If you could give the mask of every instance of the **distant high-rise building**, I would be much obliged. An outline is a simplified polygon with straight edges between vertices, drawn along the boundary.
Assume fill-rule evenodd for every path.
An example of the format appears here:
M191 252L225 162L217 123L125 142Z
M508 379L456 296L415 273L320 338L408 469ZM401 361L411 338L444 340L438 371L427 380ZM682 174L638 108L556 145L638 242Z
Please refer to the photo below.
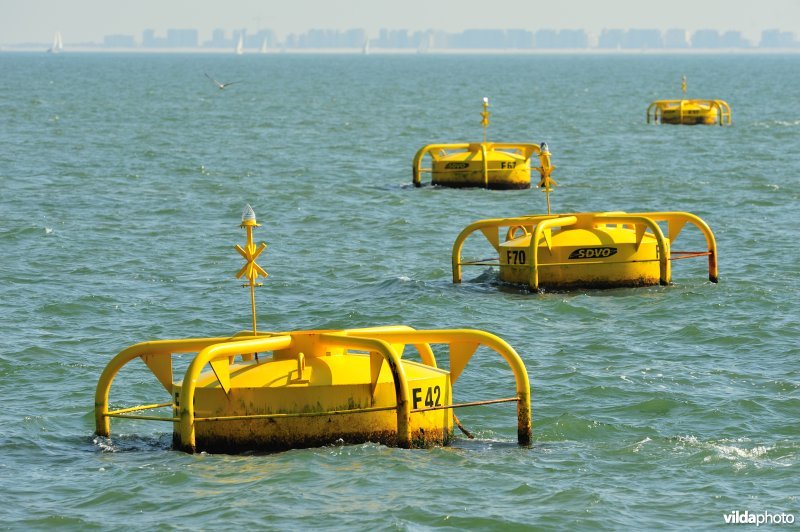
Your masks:
M378 48L397 49L408 48L411 44L408 34L408 30L403 29L397 30L390 30L383 28L379 30L379 35L374 43Z
M749 48L751 45L749 41L742 36L741 32L737 31L726 31L721 37L721 46L725 48Z
M354 29L350 29L340 34L338 43L340 47L347 48L362 48L367 40L366 32L364 29L356 28Z
M721 44L720 36L717 30L707 29L702 29L694 32L691 40L693 48L710 49L719 48Z
M284 47L289 48L295 48L299 46L300 39L298 35L292 33L292 34L287 35L284 41Z
M473 49L500 49L507 48L504 30L492 29L467 29L461 33L453 35L451 41L452 48Z
M158 47L162 46L162 39L157 38L155 35L155 30L151 29L145 29L142 34L142 46L147 48L152 47Z
M168 29L167 31L166 46L173 48L196 48L198 45L198 33L196 29Z
M506 31L506 39L508 48L515 49L531 49L534 45L534 34L529 31L521 29L511 29Z
M664 35L664 47L674 49L683 49L689 47L689 38L688 31L684 29L668 29Z
M157 37L153 29L146 29L142 35L142 46L148 48L193 48L198 46L198 32L194 29L167 29L167 37Z
M263 29L252 35L248 35L244 42L244 47L248 48L261 49L262 47L267 48L274 48L278 46L278 42L274 31L269 29Z
M312 29L307 32L307 38L304 44L304 47L311 48L332 48L336 46L337 32L333 30Z
M567 29L563 30L560 30L558 34L558 42L559 48L581 49L588 47L589 39L585 30L579 29Z
M213 48L230 48L234 46L233 40L226 37L226 31L222 29L218 28L213 30L211 40L204 42L203 45L204 47Z
M630 29L625 33L625 37L623 41L623 48L630 49L653 49L662 48L663 44L660 31L655 29Z
M558 32L553 29L539 29L534 35L534 44L536 48L545 49L554 49L559 47L558 36Z
M762 31L760 45L761 47L770 48L790 48L796 46L797 44L793 33L789 32L783 32L777 29L771 29Z
M617 49L622 48L625 37L625 31L621 29L603 29L598 39L598 48L605 49Z

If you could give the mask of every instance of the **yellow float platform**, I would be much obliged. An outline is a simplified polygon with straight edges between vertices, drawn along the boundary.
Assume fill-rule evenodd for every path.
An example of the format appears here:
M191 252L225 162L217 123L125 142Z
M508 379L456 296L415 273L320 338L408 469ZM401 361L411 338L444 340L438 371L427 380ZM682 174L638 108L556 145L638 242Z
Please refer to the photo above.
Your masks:
M614 212L590 212L554 215L551 211L550 194L557 183L550 176L549 160L538 186L546 193L547 214L480 220L469 225L460 232L453 245L451 256L454 283L462 282L462 266L499 266L501 281L523 285L535 291L545 288L558 289L628 287L671 283L671 260L707 256L710 281L718 282L716 241L713 234L705 222L693 214L682 212L652 212L636 213ZM465 240L477 232L484 236L498 255L488 259L466 260L461 257ZM687 224L694 225L705 237L706 249L701 251L675 251L670 247ZM659 224L666 225L666 235Z
M732 125L730 106L724 100L705 99L677 99L675 100L660 100L654 101L649 105L646 113L647 123L651 123L651 111L653 121L657 123L692 125ZM686 94L686 79L684 75L682 82L683 93Z
M690 257L708 257L709 280L716 283L718 279L716 243L712 232L703 220L693 214L682 212L655 212L635 213L613 212L592 212L588 213L537 215L483 220L472 223L459 234L452 248L453 283L461 283L463 266L499 266L501 280L509 283L527 285L532 291L543 288L560 289L664 285L671 283L671 261ZM475 232L480 232L498 252L498 258L473 261L462 260L462 250L465 240ZM701 251L672 251L671 246L687 223L696 226L706 238L706 249ZM666 236L660 226L662 222L668 227Z
M652 102L647 111L647 123L651 122L651 109L653 121L666 124L701 125L731 125L731 111L729 106L724 100L707 100L693 99L691 100L661 100Z
M412 163L412 183L418 187L422 186L421 177L423 173L431 173L431 185L459 188L478 187L497 190L526 189L531 187L531 156L538 155L544 166L546 160L549 165L549 155L546 144L522 143L499 143L486 141L486 128L489 122L488 99L484 98L483 124L484 130L484 141L471 143L430 144L421 148L416 154ZM430 159L430 167L423 167L423 162Z
M126 348L109 362L98 381L95 398L96 434L110 438L110 418L165 421L172 424L174 447L189 452L203 451L238 452L253 450L281 450L340 442L355 443L373 441L407 448L446 444L452 439L454 424L460 426L452 409L500 402L517 402L517 438L522 446L531 442L530 386L525 366L513 348L496 336L479 330L416 330L403 325L357 329L274 332L257 332L254 290L257 278L268 274L254 261L266 247L253 244L252 231L258 225L248 205L241 225L247 229L247 245L235 247L247 262L236 277L247 277L251 297L253 329L228 337L198 338L147 341ZM453 386L479 347L501 356L514 374L513 396L457 404L453 399ZM134 360L142 360L161 386L166 400L132 407L110 408L111 385L120 371ZM445 344L449 355L448 371L438 367L431 345ZM193 354L181 378L175 379L173 360L184 354ZM420 361L407 358L415 352ZM158 409L169 411L159 415Z

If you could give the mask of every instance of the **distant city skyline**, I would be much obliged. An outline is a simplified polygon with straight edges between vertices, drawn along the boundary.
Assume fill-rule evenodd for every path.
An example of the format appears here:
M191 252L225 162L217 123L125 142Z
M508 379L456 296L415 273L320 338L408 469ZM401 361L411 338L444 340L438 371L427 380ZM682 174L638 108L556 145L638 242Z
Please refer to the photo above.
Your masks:
M451 33L438 30L412 31L381 28L376 36L369 36L364 29L334 30L313 30L298 34L291 34L280 40L274 31L267 29L252 33L242 30L227 31L221 28L214 31L210 40L201 41L197 29L177 29L173 28L160 35L152 29L144 30L139 41L132 35L117 34L105 36L102 43L84 44L84 48L114 50L124 49L197 51L206 50L245 52L256 50L263 53L279 49L285 51L293 50L356 49L363 52L383 50L429 52L456 50L538 51L557 50L654 50L679 51L724 49L733 50L755 49L772 50L800 50L800 42L794 33L777 30L764 30L758 41L750 41L738 31L731 30L723 32L709 29L698 30L692 33L682 28L673 28L664 32L653 29L630 28L603 29L599 35L593 35L582 29L557 30L553 29L527 30L474 29Z
M65 43L102 43L105 35L141 35L144 29L152 29L157 34L166 34L167 29L197 29L200 42L210 40L215 29L245 29L250 35L264 29L273 30L281 40L290 34L301 34L313 29L338 30L363 29L370 38L377 37L380 28L403 29L413 32L433 29L454 33L472 29L522 29L534 32L541 29L582 29L599 36L603 29L654 29L664 32L678 27L693 33L699 30L738 31L751 42L758 43L763 30L778 29L784 32L800 33L800 0L762 0L756 3L742 0L672 0L668 2L637 0L607 0L600 2L589 0L497 0L490 2L471 0L406 0L402 2L379 0L297 0L291 2L268 0L181 0L124 2L111 0L0 0L0 45L49 42L56 31L61 33Z

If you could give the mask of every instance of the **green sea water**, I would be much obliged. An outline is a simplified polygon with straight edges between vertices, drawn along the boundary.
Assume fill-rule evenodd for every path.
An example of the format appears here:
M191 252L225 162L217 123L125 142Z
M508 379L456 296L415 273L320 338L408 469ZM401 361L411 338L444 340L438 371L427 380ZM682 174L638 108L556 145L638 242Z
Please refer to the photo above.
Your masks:
M789 513L800 519L800 354L799 251L800 55L536 55L526 56L148 55L0 53L0 449L0 526L16 529L95 528L426 530L722 528L731 511ZM348 328L401 323L420 328L479 328L498 334L518 350L529 371L533 394L533 446L518 448L513 404L462 410L458 418L477 436L443 448L404 450L374 444L340 445L270 454L186 454L172 450L170 425L114 420L111 439L93 437L94 387L110 357L133 343L151 339L226 335L249 327L249 295L233 276L243 263L232 246L245 238L238 221L245 202L253 206L263 226L255 235L269 245L260 262L270 275L257 293L259 325L265 329ZM466 269L464 284L451 284L450 249L461 228L481 218L540 213L546 209L541 191L456 190L411 186L411 158L427 142L480 141L481 97L491 101L490 141L548 142L556 169L555 211L689 211L702 217L715 233L719 248L720 284L709 283L704 259L675 262L671 287L534 293L501 284L492 269ZM680 97L680 77L686 74L691 97L725 99L733 108L733 127L652 126L644 122L650 100ZM511 373L498 358L478 353L455 387L458 401L504 397L514 390ZM111 396L122 404L164 400L162 388L141 364L116 380ZM702 249L702 238L686 228L681 249ZM238 83L220 91L203 74Z

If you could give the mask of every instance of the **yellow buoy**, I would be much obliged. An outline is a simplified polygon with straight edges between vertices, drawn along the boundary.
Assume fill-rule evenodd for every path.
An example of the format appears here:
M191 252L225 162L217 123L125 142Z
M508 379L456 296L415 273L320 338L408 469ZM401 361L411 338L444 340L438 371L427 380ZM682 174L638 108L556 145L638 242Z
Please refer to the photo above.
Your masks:
M270 332L256 332L254 287L256 278L267 275L254 261L266 246L255 247L251 231L257 226L254 212L247 206L241 225L247 230L247 244L236 248L247 262L236 276L248 278L251 297L253 329L227 337L199 338L147 341L126 348L109 362L98 381L95 398L96 434L109 438L111 417L172 422L174 447L190 452L209 451L282 450L344 441L350 443L373 441L407 448L447 443L453 438L454 408L504 402L517 402L517 435L519 443L527 446L531 441L530 386L525 366L514 349L497 336L479 330L418 330L402 325L359 329ZM480 346L503 357L514 375L514 393L510 397L456 404L453 399L453 386ZM143 361L166 392L165 401L111 410L109 404L110 386L121 369L136 358ZM449 370L438 368L432 347L435 343L449 346ZM186 353L194 354L181 379L173 378L173 358ZM169 409L172 415L149 415L148 410ZM419 362L404 358L406 351L418 353Z
M547 196L548 214L480 220L464 228L454 242L451 257L454 284L462 282L462 266L498 266L501 280L509 283L527 285L531 290L639 286L659 284L665 285L671 282L671 260L708 256L709 279L716 283L718 279L716 242L713 234L705 222L693 214L682 212L652 212L636 213L614 212L591 212L552 215L549 196L554 183L547 173L539 184ZM480 260L466 260L461 257L466 238L479 231L497 252L497 257ZM694 225L705 237L706 249L699 251L673 251L671 247L686 224ZM666 235L659 224L666 224Z
M682 212L655 212L635 213L613 212L591 212L557 215L537 215L483 220L470 224L457 237L452 252L453 282L460 283L462 279L462 265L499 265L501 281L526 285L532 290L547 288L563 289L582 288L599 288L667 284L671 282L671 260L708 256L709 278L713 283L718 281L716 243L713 234L703 220L693 214ZM478 261L466 261L461 256L464 240L477 231L484 235L498 253L498 258ZM706 238L706 249L699 251L671 251L671 245L687 223L696 226ZM667 224L667 234L659 227L662 222ZM504 229L506 238L500 240Z
M659 123L693 125L731 125L731 108L724 100L692 99L683 99L679 100L660 100L654 101L647 107L647 123L651 123L651 110L653 121ZM682 89L685 96L686 90L686 80L685 75L682 80Z
M412 179L415 186L422 186L421 179L422 173L431 173L431 185L459 188L472 187L480 187L490 189L525 189L531 187L531 167L530 160L533 155L538 155L544 168L543 153L543 146L531 143L505 143L487 142L486 131L489 124L488 98L484 98L481 124L484 130L484 142L472 143L430 144L423 147L416 153L412 165ZM431 168L423 168L422 164L427 156L430 160ZM546 159L549 166L549 152Z

